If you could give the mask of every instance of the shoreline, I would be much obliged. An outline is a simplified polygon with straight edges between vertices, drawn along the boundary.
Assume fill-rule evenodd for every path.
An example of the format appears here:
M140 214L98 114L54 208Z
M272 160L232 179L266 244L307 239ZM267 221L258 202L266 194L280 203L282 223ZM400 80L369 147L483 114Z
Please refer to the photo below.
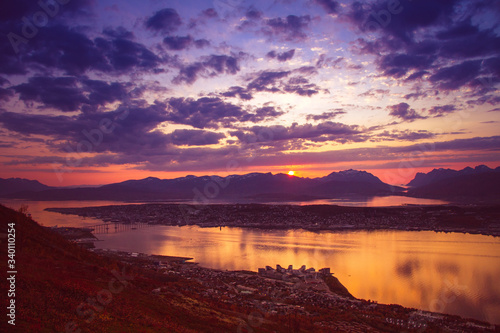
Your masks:
M237 293L253 299L247 292L253 290L256 285L245 288L246 284L239 280L238 274L253 276L257 274L255 271L214 269L202 266L195 262L191 262L189 257L158 256L153 254L144 254L106 249L94 249L90 251L124 261L128 261L135 266L139 262L140 266L166 272L196 281L208 288L203 295L217 301L222 293L227 291L219 290L214 280L220 281L221 278L228 279L232 282L237 282L238 288ZM496 329L492 324L476 319L468 319L457 315L445 314L405 307L398 304L379 304L375 301L372 302L355 298L355 302L345 307L354 306L360 311L368 311L367 319L372 316L374 312L380 311L388 313L397 313L398 315L392 317L387 314L386 319L388 324L393 324L405 329L418 329L417 324L439 323L438 327L447 326L462 329L469 329L473 327L486 331L491 331ZM318 297L329 304L333 304L333 308L337 306L338 297L331 299L323 295L317 296L318 290L306 290L301 297ZM267 300L270 311L276 311L280 309L282 302L277 300L271 301ZM308 312L303 312L304 304L292 309L305 316L309 316ZM259 285L274 282L266 279L260 279ZM158 262L162 261L171 262L165 265L153 263L152 261ZM407 319L397 317L403 312ZM295 290L292 285L288 285L288 290ZM229 305L233 304L231 299L227 301ZM153 292L162 294L162 290ZM340 299L343 305L345 300ZM292 311L291 308L283 311ZM352 228L345 231L353 231ZM200 277L208 277L210 278L205 279Z
M480 206L455 206L451 205L429 206L375 207L353 207L330 205L306 205L302 206L290 205L248 204L219 204L200 206L177 204L131 204L73 208L48 208L44 210L64 214L95 218L105 222L126 224L145 223L151 225L179 226L196 225L202 228L219 227L233 227L269 230L294 230L301 229L313 232L376 231L390 230L411 231L429 231L449 233L478 234L487 236L500 237L500 205Z
M307 317L315 317L323 311L331 309L364 313L364 319L369 321L384 315L386 324L403 329L407 329L418 332L434 328L456 330L465 330L496 331L498 325L470 318L466 318L456 315L435 312L405 307L398 304L382 304L375 301L360 299L353 296L332 273L320 274L320 269L310 281L297 278L286 279L271 275L281 270L285 275L287 270L278 265L276 270L270 267L266 267L265 271L273 271L267 275L264 270L259 272L244 270L228 270L207 268L195 262L187 262L184 257L173 257L106 249L94 249L93 252L103 256L112 258L142 269L151 269L163 274L182 277L199 283L204 289L202 296L209 299L220 301L228 305L235 304L257 308L263 316L284 314L292 312ZM160 288L152 290L152 293L161 295L164 291ZM316 323L321 326L328 327L328 321L324 320ZM304 267L293 271L307 272Z

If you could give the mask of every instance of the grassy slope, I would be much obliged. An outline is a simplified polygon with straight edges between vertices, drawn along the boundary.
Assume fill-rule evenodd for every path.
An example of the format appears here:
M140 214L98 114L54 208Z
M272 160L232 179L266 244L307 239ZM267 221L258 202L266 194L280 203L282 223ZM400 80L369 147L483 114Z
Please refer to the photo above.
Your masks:
M82 249L49 230L43 228L26 216L0 205L0 233L7 233L7 223L16 222L17 247L16 260L18 273L17 278L16 302L17 306L16 329L20 332L63 332L67 323L74 322L85 332L156 332L235 331L238 324L238 316L220 312L213 306L196 297L198 285L187 280L158 274L152 271L139 270L126 266L125 274L136 277L122 291L112 295L112 299L105 298L109 293L101 292L103 302L111 301L102 308L81 307L82 315L77 315L77 309L81 303L90 298L95 298L101 290L109 290L109 283L114 277L112 271L122 272L124 265ZM1 238L1 270L6 272L6 238ZM171 295L154 296L150 291L161 286L172 289ZM0 282L2 294L7 290L6 279L2 278ZM179 284L182 290L191 290L192 294L174 292ZM121 290L120 284L114 284L113 292ZM85 319L90 319L92 311L95 315L88 324ZM2 296L2 305L8 305ZM6 324L3 318L0 325Z

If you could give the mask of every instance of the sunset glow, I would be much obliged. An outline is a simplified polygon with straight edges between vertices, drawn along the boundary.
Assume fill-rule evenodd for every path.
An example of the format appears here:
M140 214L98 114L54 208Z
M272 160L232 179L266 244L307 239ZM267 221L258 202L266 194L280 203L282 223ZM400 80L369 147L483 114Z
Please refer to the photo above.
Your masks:
M195 3L166 1L140 2L76 1L62 8L32 37L23 36L23 17L31 18L40 8L35 5L4 10L5 35L20 37L1 39L2 61L0 68L0 177L20 177L39 180L53 186L108 183L152 176L164 179L193 175L221 175L267 172L279 173L292 165L300 170L300 177L317 177L348 169L365 170L394 184L408 183L418 171L485 164L493 168L500 165L499 51L498 8L474 1L420 2L400 1L388 25L380 24L372 15L384 10L380 1L286 1L202 0Z

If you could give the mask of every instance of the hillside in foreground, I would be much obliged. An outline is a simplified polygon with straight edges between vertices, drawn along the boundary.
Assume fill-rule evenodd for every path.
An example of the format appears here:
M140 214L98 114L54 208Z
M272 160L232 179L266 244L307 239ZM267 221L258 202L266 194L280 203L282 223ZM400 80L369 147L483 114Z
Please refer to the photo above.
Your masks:
M493 331L498 328L475 320L409 309L398 305L384 305L353 298L334 276L307 282L294 277L290 280L272 278L276 275L288 273L270 269L262 277L255 272L214 270L187 263L170 263L160 265L150 260L152 256L140 256L108 251L92 252L66 240L49 228L42 227L24 214L0 206L0 222L2 270L6 272L7 252L6 236L8 223L15 223L16 235L16 310L15 327L7 324L5 318L0 323L0 332L251 332L399 332L403 329L409 332L472 331ZM3 294L8 290L7 279L2 279L0 285ZM8 299L3 299L2 304L6 308Z
M238 318L234 315L222 313L206 302L175 292L175 286L180 283L187 287L192 283L188 280L144 270L95 254L67 241L50 230L42 227L26 216L0 205L0 232L6 234L7 223L16 222L16 260L18 272L16 282L16 322L15 329L20 332L78 332L77 326L84 332L165 332L232 331L238 324ZM165 286L173 291L161 297L151 297L151 290ZM2 267L5 267L6 249L5 238L2 238L1 248L2 258ZM6 280L2 278L1 285L2 292L7 289ZM6 324L2 317L2 327ZM7 328L12 331L13 326Z

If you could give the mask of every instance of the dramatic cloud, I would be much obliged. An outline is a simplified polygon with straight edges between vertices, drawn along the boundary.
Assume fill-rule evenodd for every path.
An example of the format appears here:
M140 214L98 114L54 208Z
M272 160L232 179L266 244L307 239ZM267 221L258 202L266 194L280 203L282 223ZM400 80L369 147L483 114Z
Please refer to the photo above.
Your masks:
M416 141L424 139L434 138L435 134L430 132L426 130L422 130L416 131L404 130L406 131L385 131L376 135L376 138L387 140L408 141Z
M300 125L296 123L289 127L279 125L266 127L260 126L255 126L247 129L229 132L243 143L280 141L299 139L306 139L317 142L330 141L335 141L343 143L351 141L363 141L366 139L361 137L362 131L356 126L351 126L340 123L328 121L317 125L308 124Z
M437 2L432 0L408 1L398 1L388 2L384 0L379 0L369 3L365 3L357 1L352 3L348 17L361 31L368 32L374 32L378 30L382 30L389 35L396 37L404 41L408 42L413 40L415 32L420 28L443 25L448 17L453 14L454 6L460 2L459 0L445 0Z
M246 89L242 87L236 86L231 86L228 91L221 93L222 96L227 97L238 97L243 100L251 100L253 97L251 93Z
M452 90L457 89L465 85L473 80L479 74L481 61L467 61L453 66L443 68L439 70L433 75L428 79L432 82L437 84L440 89L448 90Z
M271 51L266 54L267 57L272 59L276 59L281 62L284 62L289 60L293 58L295 51L295 49L291 49L291 50L282 53L278 53L275 51Z
M456 109L457 108L453 105L444 105L440 106L435 106L428 110L429 114L434 116L435 117L440 117L446 114L454 112Z
M273 107L269 106L258 108L253 112L248 111L239 106L226 102L219 98L202 97L198 99L186 98L171 98L168 102L170 106L170 111L168 114L168 120L175 123L189 125L199 129L208 128L217 128L221 125L230 127L232 123L239 122L259 122L267 119L271 119L282 115L284 112Z
M59 69L70 75L80 75L88 71L113 72L122 72L135 69L148 70L157 70L163 60L143 45L130 39L134 35L125 30L105 30L104 36L91 39L79 30L60 25L46 27L38 33L37 37L30 41L31 52L27 53L23 58L27 65L38 68L42 66L48 69ZM20 72L16 68L17 64L6 58L7 63L14 67L16 73ZM13 69L4 68L3 72L11 73Z
M220 139L224 138L225 134L213 132L201 130L190 130L186 129L184 130L176 130L170 134L168 136L173 144L178 145L186 145L190 146L197 145L197 146L204 145L210 145L219 143Z
M488 80L494 84L500 81L499 65L497 59L500 55L500 37L493 27L478 24L478 16L483 15L485 9L492 5L489 0L474 2L451 0L437 2L429 0L415 2L405 1L389 3L385 1L365 2L355 2L344 16L362 32L377 37L368 39L358 37L356 49L360 54L375 54L378 69L384 76L403 79L407 82L426 79L437 88L443 90L456 90L465 87L484 89L483 81ZM500 16L498 11L493 10L489 13L493 16ZM464 12L468 15L459 15Z
M7 2L0 13L0 143L4 166L12 176L17 172L12 166L24 163L34 170L49 170L53 161L64 162L69 150L92 149L81 160L81 167L120 165L123 170L205 170L226 165L228 159L248 159L249 154L255 155L254 164L245 167L314 164L373 161L368 164L379 168L396 164L401 154L411 153L418 145L440 139L431 155L444 164L475 157L500 161L495 127L500 103L500 7L495 0L426 0L412 1L360 0L351 2L332 0L293 1L289 0L243 2L239 1L175 2L128 3L111 0L104 7L91 0L73 0L59 7L53 16L38 1ZM113 129L101 137L96 132L109 120ZM26 155L16 155L16 147L26 149ZM324 152L334 145L336 151ZM93 140L99 144L84 145Z
M311 114L307 115L306 119L309 120L319 121L320 120L331 120L342 114L344 114L348 113L341 109L337 109L337 110L329 112L324 112L321 114Z
M175 9L171 8L166 8L156 12L156 13L147 20L145 24L147 28L155 31L159 31L165 34L168 34L177 30L182 23L182 19L181 18Z
M410 70L418 70L422 69L427 68L434 62L435 58L431 56L413 55L403 54L390 54L383 56L378 59L378 68L382 71L384 75L393 77L398 78L405 76Z
M409 122L419 119L425 119L425 117L418 114L415 110L410 108L409 104L405 103L398 103L400 104L389 106L387 107L390 111L389 115L399 118L406 121L411 121Z
M167 49L177 51L183 50L188 48L193 45L198 48L206 47L211 43L205 39L194 40L190 35L186 36L180 36L164 37L163 42L167 48Z
M235 56L219 55L211 55L206 57L201 61L190 64L181 68L179 75L174 78L172 82L175 84L179 84L183 83L192 84L197 80L199 76L212 77L222 74L228 74L233 75L240 71L240 67L238 63L239 59Z
M28 83L24 83L11 88L19 95L19 99L25 102L36 102L40 103L45 107L51 107L65 112L80 110L83 104L87 106L86 111L94 110L97 106L116 101L122 99L128 95L124 85L120 83L114 82L110 84L104 81L83 79L82 81L75 77L43 77L37 76L29 79Z
M300 16L290 15L285 18L278 17L266 20L265 26L261 29L263 33L270 37L276 37L283 40L288 41L298 41L303 40L307 38L307 34L304 30L308 28L311 21L311 19L309 15Z
M165 104L155 104L148 106L142 106L138 105L126 107L121 107L113 111L102 113L83 113L77 116L56 116L25 114L4 111L0 112L0 123L9 130L26 135L42 135L49 136L54 139L50 144L51 149L67 152L114 152L126 154L151 153L164 149L171 141L171 137L159 131L155 130L157 126L168 119Z
M339 4L337 1L331 0L315 0L315 4L316 3L322 7L328 14L334 14L338 13L339 9Z

